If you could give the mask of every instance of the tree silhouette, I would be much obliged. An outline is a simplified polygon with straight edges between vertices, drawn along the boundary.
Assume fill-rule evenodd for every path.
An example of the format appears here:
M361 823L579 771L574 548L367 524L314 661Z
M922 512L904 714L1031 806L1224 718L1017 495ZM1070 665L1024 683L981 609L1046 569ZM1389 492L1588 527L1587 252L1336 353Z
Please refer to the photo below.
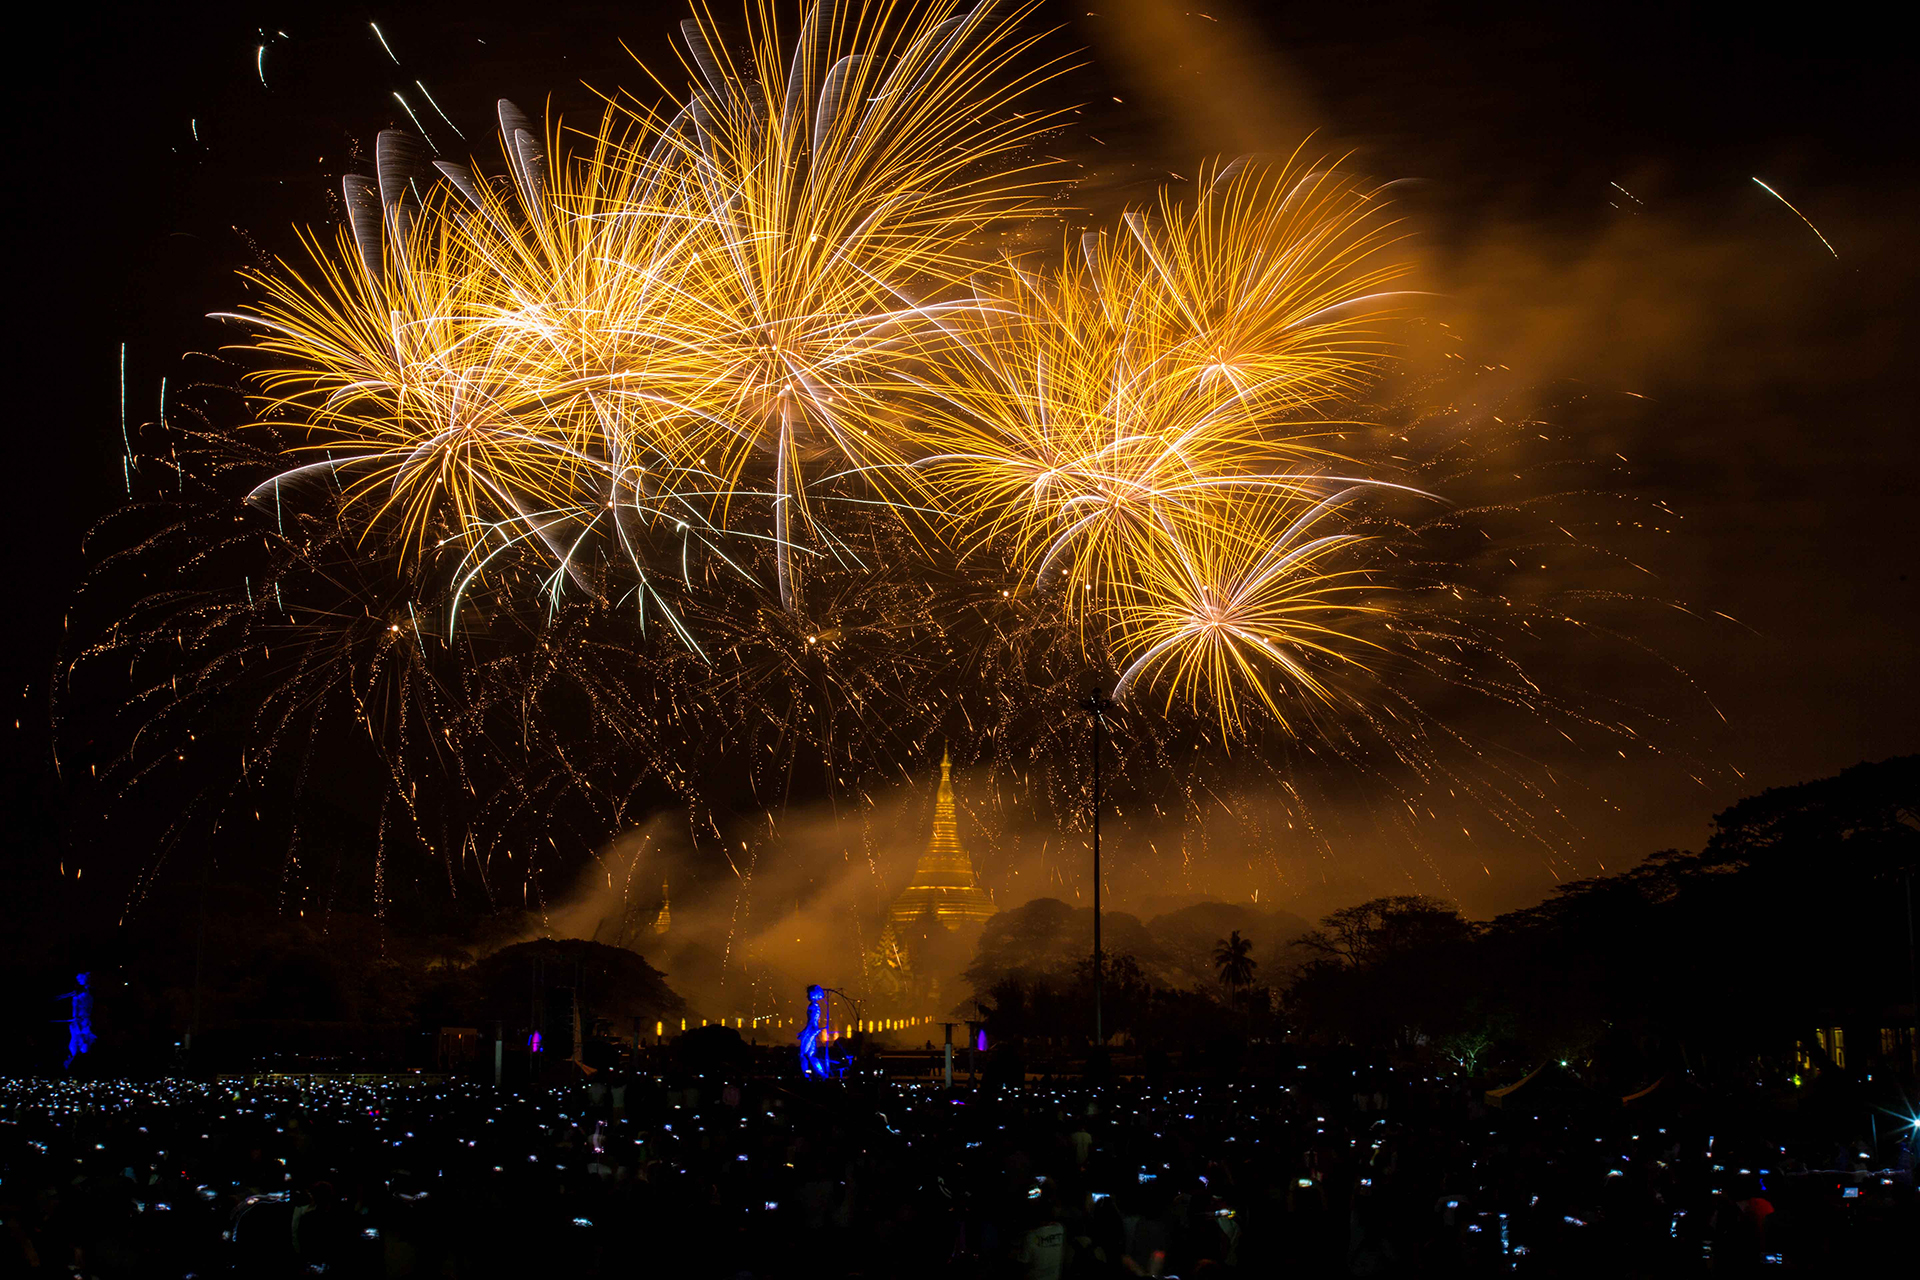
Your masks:
M1316 928L1299 937L1294 945L1353 968L1366 968L1383 959L1419 950L1436 943L1470 938L1476 931L1452 903L1422 895L1404 895L1379 898L1331 913Z
M1380 898L1336 911L1294 944L1313 957L1287 988L1288 1009L1305 1035L1361 1047L1429 1047L1470 1073L1494 1058L1520 1062L1581 1056L1625 1095L1672 1071L1691 1072L1696 1079L1750 1080L1806 1051L1815 1027L1855 1026L1863 1047L1847 1063L1854 1072L1911 1072L1913 1011L1920 978L1905 887L1909 877L1920 879L1920 756L1857 765L1833 777L1767 791L1718 813L1709 842L1699 852L1663 851L1628 869L1559 886L1548 900L1482 924L1465 919L1452 903L1415 895ZM1764 981L1754 981L1755 957L1772 957ZM1800 945L1808 938L1844 940L1844 945Z
M1242 989L1251 983L1257 963L1252 957L1252 941L1241 937L1239 930L1233 930L1228 939L1217 940L1213 959L1221 981L1228 986L1230 993L1236 989Z

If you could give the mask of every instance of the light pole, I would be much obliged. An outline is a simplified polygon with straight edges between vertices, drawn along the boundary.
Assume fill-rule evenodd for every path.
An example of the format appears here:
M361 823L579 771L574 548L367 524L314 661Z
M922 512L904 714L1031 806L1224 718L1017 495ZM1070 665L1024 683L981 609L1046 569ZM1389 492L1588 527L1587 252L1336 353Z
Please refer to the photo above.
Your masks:
M1101 878L1100 855L1101 763L1104 733L1105 715L1116 704L1097 686L1080 704L1092 716L1092 766L1093 914L1094 1021L1096 1045L1105 1045L1102 1012L1103 960L1101 941Z
M1916 966L1913 897L1913 869L1910 865L1903 874L1907 923L1909 962L1909 1020L1912 1038L1909 1043L1909 1069L1915 1064L1916 1055L1920 1053L1920 966Z
M824 986L823 990L832 995L839 995L853 1006L853 1017L852 1022L854 1030L857 1031L862 1017L859 1011L861 1006L860 1000L841 990ZM827 1009L826 1025L830 1029L830 1003ZM848 1033L850 1039L853 1031Z

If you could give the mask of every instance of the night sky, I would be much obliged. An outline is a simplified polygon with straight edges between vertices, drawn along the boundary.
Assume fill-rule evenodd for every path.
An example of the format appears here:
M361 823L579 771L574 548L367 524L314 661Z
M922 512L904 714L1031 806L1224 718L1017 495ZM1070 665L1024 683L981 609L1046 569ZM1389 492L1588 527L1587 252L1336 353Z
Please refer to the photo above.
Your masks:
M1699 686L1699 704L1676 708L1672 735L1705 770L1665 755L1556 760L1581 808L1592 850L1614 870L1664 846L1698 847L1711 814L1744 795L1920 748L1920 680L1910 655L1915 620L1914 244L1909 51L1865 7L1213 4L1206 14L1146 0L1046 8L1089 63L1060 89L1087 108L1056 146L1088 175L1078 198L1097 216L1211 154L1292 149L1304 135L1377 179L1414 179L1397 191L1437 322L1519 412L1575 416L1591 457L1623 459L1610 482L1632 502L1673 512L1662 534L1621 533L1650 596L1692 609L1652 609L1639 636ZM119 358L125 342L131 422L150 421L161 376L184 380L181 352L211 350L226 336L203 316L236 301L235 269L292 246L291 226L332 222L341 172L361 170L378 129L412 124L392 95L401 90L446 151L491 155L494 98L586 117L595 87L642 86L623 44L664 70L677 6L465 3L356 8L48 6L14 41L10 223L9 623L4 657L17 720L5 737L6 885L41 883L72 855L73 793L52 775L47 684L91 525L122 500ZM1496 840L1474 851L1489 871L1455 887L1470 914L1483 915L1534 901L1553 883L1535 856ZM133 823L70 909L112 913L150 851ZM417 80L469 136L463 144L424 103ZM1413 343L1410 362L1439 358L1436 346ZM372 37L378 21L400 65ZM1808 220L1755 184L1760 177Z

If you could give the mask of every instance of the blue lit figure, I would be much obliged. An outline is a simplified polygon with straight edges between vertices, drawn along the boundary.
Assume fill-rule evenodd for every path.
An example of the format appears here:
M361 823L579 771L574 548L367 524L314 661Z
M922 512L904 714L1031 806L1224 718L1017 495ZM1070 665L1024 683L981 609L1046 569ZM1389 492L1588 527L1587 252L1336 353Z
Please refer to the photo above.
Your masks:
M88 973L76 974L77 989L58 998L70 1001L70 1017L63 1021L69 1028L68 1048L65 1066L70 1069L77 1056L88 1051L97 1038L91 1027L92 1001Z
M799 1035L800 1065L804 1076L811 1079L827 1079L830 1073L825 1022L826 990L815 983L807 988L809 1007L807 1023Z

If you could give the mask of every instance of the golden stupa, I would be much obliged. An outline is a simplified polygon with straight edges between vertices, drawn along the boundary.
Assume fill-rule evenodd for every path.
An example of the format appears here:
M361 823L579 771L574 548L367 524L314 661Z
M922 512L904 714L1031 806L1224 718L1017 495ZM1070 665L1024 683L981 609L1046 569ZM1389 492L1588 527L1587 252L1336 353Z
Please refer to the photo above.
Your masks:
M979 886L969 856L958 838L949 754L943 752L941 779L939 783L931 838L919 859L912 881L890 906L888 921L889 931L894 938L910 937L912 926L930 912L941 926L951 929L981 924L996 912L990 896Z

